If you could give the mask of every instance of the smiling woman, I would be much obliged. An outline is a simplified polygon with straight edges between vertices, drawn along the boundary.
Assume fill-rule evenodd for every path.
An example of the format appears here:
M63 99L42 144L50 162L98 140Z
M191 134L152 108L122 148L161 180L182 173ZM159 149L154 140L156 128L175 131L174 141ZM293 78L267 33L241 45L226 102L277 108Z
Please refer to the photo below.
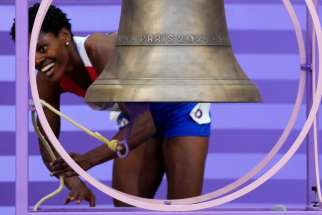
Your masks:
M51 5L38 39L36 58L36 67L39 72L37 76L37 85L40 93L40 97L58 109L60 105L60 95L65 92L71 92L81 96L85 94L87 88L98 74L89 72L94 70L87 70L81 58L79 52L86 52L85 48L90 48L91 44L98 39L106 42L107 46L102 47L107 57L112 50L112 46L113 36L95 35L96 39L89 38L86 47L85 40L81 40L79 44L74 41L70 23L65 14L59 9ZM69 196L65 201L66 204L71 200L80 201L85 200L89 202L90 206L95 206L95 197L92 192L77 176L65 178L65 183L70 191ZM55 134L59 137L60 129L60 118L48 110L46 110L46 116ZM39 8L39 4L36 4L29 8L29 33L31 31L36 14ZM39 143L41 153L46 166L50 169L49 163L52 162L47 152L43 146ZM101 68L108 62L105 59L96 63L97 67ZM12 39L15 40L15 24L12 25L11 32ZM90 56L96 54L93 50L88 52Z
M37 44L35 64L38 71L37 78L37 85L40 97L58 110L60 106L60 95L66 92L70 92L83 98L88 87L98 76L106 64L113 49L115 35L94 34L84 38L73 36L70 23L65 13L55 6L50 6L49 10L38 38ZM76 176L64 178L65 183L70 192L65 201L65 205L71 201L75 201L79 203L83 200L89 201L90 206L95 206L95 197L90 189ZM59 136L60 130L60 118L52 112L46 109L45 114L56 136ZM34 21L40 5L36 4L29 8L29 33L31 32ZM53 168L49 166L52 161L48 152L41 143L39 144L42 157L48 169L53 172ZM15 22L11 29L11 35L13 40L15 40ZM119 133L115 138L122 138L122 133ZM108 149L103 144L104 152ZM112 156L109 152L110 160Z
M119 106L123 113L119 115L120 129L113 139L122 140L130 127L131 131L128 141L130 148L135 148L126 159L116 159L113 168L113 187L125 192L142 197L153 198L165 173L168 180L168 198L182 198L200 195L202 190L204 169L208 146L208 137L210 133L210 104L188 103L153 103L143 116L147 116L148 121L143 123L133 114L127 112L128 109L136 109L135 105ZM116 34L107 35L98 33L92 34L86 37L73 37L71 26L65 14L58 8L51 4L43 24L37 43L35 64L38 71L37 76L37 85L40 98L59 110L61 95L66 92L70 92L81 97L85 96L87 89L100 74L109 60L114 48ZM53 165L44 147L40 144L41 154L48 169L56 175L63 175L66 185L71 191L66 199L65 204L75 200L78 204L83 200L89 201L90 206L95 206L95 197L91 191L66 165L62 160L58 160ZM86 170L98 164L110 160L115 157L115 153L108 149L104 144L82 155L73 153L73 158ZM60 131L60 118L46 108L45 113L50 126L58 138ZM39 4L35 4L29 10L29 34L33 25L36 14L39 8ZM116 206L125 206L123 202L115 201ZM14 25L11 31L12 38L15 39ZM131 134L141 133L133 138ZM100 105L99 109L107 109ZM147 134L144 139L141 134Z

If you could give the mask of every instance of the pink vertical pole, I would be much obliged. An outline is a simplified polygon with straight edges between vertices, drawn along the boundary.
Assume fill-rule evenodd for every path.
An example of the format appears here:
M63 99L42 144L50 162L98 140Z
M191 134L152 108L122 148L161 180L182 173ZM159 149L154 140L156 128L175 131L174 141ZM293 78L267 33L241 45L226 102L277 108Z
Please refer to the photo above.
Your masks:
M16 12L16 16L15 20L16 26L16 41L15 45L16 49L16 215L25 215L28 211L28 78L28 20L28 4L27 0L15 0Z
M313 125L306 139L307 144L306 148L307 152L306 151L307 168L306 173L307 177L306 184L307 189L306 196L306 203L308 210L314 209L314 208L319 206L319 202L317 200L317 194L316 196L317 188L317 184L315 175L314 150L314 135L315 129ZM306 41L307 51L306 62L307 62L306 66L307 74L307 94L306 92L307 99L307 114L309 113L312 105L313 91L314 90L312 86L315 85L312 71L315 66L313 63L314 52L313 45L316 45L313 40L314 40L314 30L311 18L309 14L307 16L306 37L307 43ZM313 0L314 4L318 7L318 0ZM318 127L318 121L317 122L316 122ZM318 120L318 116L317 119Z

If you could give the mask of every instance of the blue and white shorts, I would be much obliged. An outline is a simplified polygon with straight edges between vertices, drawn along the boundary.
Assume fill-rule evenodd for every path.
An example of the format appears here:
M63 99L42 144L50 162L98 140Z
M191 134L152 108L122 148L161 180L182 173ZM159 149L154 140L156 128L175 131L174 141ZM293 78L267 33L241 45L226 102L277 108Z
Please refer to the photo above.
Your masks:
M206 137L210 135L211 124L210 107L210 103L150 103L150 110L157 130L156 137L163 137L167 138L183 136L204 136ZM117 120L119 127L123 127L127 125L128 121L123 114L118 114L117 117L114 116Z
M152 114L157 131L156 136L169 138L173 137L186 136L210 136L210 126L211 122L210 113L210 104L188 103L150 103L150 110Z

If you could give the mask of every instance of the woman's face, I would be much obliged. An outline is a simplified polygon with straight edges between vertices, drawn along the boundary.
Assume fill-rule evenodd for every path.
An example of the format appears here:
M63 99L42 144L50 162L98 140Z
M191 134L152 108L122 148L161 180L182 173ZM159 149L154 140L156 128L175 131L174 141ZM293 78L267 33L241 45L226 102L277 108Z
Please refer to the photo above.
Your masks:
M60 81L64 75L66 71L69 59L69 53L68 49L70 45L66 45L66 42L71 43L69 39L61 33L57 36L52 33L47 33L41 32L38 40L36 52L36 69L40 72L46 75L49 80L55 82Z

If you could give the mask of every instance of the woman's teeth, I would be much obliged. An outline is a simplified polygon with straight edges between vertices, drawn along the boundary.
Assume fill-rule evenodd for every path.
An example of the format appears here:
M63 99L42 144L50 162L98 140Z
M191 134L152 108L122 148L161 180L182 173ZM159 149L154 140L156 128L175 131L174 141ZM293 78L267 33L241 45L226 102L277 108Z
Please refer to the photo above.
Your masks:
M55 63L51 63L47 65L42 68L41 67L41 72L44 73L48 76L50 76L52 74L54 66L55 66Z

